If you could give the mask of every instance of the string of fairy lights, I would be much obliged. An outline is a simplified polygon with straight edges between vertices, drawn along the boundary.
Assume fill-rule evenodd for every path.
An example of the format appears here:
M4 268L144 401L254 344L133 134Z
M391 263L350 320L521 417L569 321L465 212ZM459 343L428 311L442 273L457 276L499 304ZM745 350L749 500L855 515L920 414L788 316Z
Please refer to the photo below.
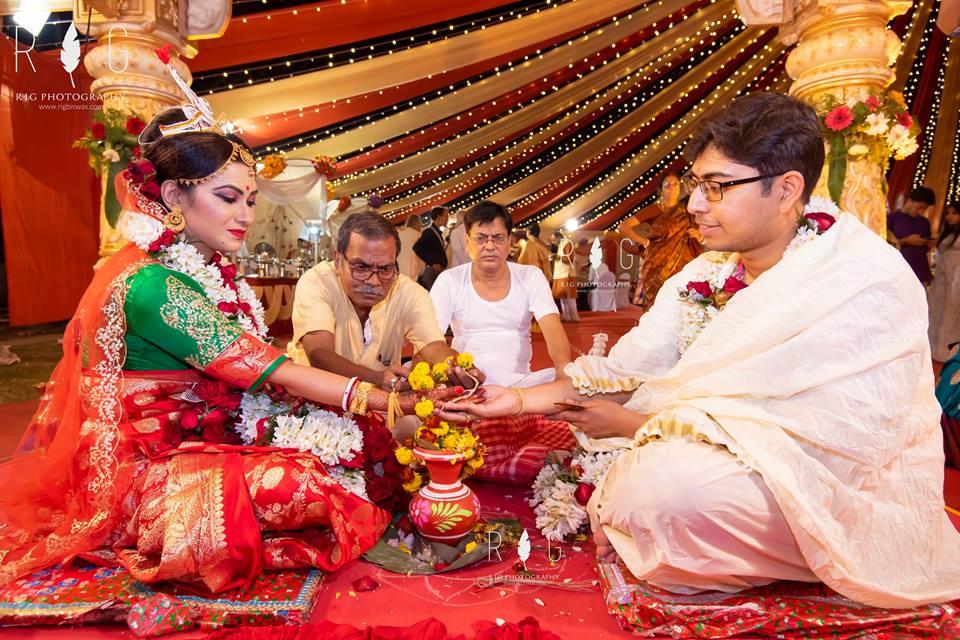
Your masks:
M920 43L904 85L903 94L908 105L913 107L920 81L925 69L928 48L936 25L940 2L936 0L932 0L933 4L928 22L924 25Z
M425 107L435 100L457 95L460 90L488 79L519 68L534 58L542 58L544 54L574 42L582 36L582 32L576 36L553 44L484 72L422 95L407 100L405 104L397 103L376 111L339 122L333 125L304 132L295 136L275 141L264 147L253 150L258 154L277 152L291 153L298 150L301 146L355 130L394 114L401 109ZM362 154L367 148L362 148L338 156L341 161ZM402 135L379 143L390 148L398 140L410 134L409 130ZM605 51L599 51L590 56L596 57L601 64L607 64L603 59ZM545 97L537 90L534 97L530 102ZM410 155L397 155L391 162L396 162ZM611 54L611 58L618 51L614 49ZM517 91L522 94L524 89Z
M325 69L390 55L479 30L510 20L518 20L567 3L574 0L541 0L536 2L511 5L509 9L500 8L483 13L469 15L441 24L431 24L341 46L314 50L294 55L264 60L252 65L234 65L196 74L192 85L197 92L211 94L232 89L239 86L254 85L305 74ZM315 5L312 9L300 7L281 12L268 12L264 14L247 16L240 19L243 24L257 20L271 21L281 13L288 13L295 16L312 11L322 13L321 5Z
M648 189L655 180L659 180L667 169L682 157L685 139L640 177L632 181L625 187L595 207L591 213L580 218L585 225L614 211L625 202L629 202L635 194ZM655 191L627 209L617 217L605 224L604 230L617 229L624 220L634 216L636 211L642 210L656 201L659 193ZM760 75L743 93L762 90L769 87L759 86ZM681 175L689 169L689 163L685 162L675 168ZM780 80L780 75L774 75L769 80L771 85ZM783 55L777 62L782 68Z
M672 122L664 133L653 137L651 141L633 154L630 158L602 180L579 193L571 195L563 206L568 206L580 198L601 187L607 182L616 178L633 164L648 154L656 152L661 145L661 137L665 140L678 135L669 132L683 129L688 122L699 117L707 108L715 103L718 95L723 94L726 86L732 86L741 80L740 76L752 73L753 68L759 65L765 56L757 51L741 68L737 69L712 92L709 99L695 102L691 109ZM685 137L678 139L673 148L661 159L654 166L668 157L671 161L678 157L682 151L680 144ZM533 216L530 221L540 222L560 210L553 206ZM774 32L770 30L753 39L752 44L766 36L767 43L763 47L763 51L770 52L773 45L769 42ZM595 217L588 213L574 218L579 226ZM537 194L532 194L527 198L535 198ZM736 94L743 93L742 87ZM660 164L661 169L667 164Z
M658 79L644 88L638 84L634 84L625 89L620 88L630 80L635 80L648 74L643 68L607 88L619 98L619 105L603 105L599 108L605 111L587 127L573 135L560 139L554 135L547 142L557 141L539 151L529 162L521 156L489 167L483 174L499 173L505 164L523 163L515 170L484 186L479 192L453 202L454 207L466 206L519 180L538 171L546 163L550 163L583 144L617 123L634 111L637 107L674 81L682 69L674 68L672 74ZM447 181L473 167L488 161L484 156L410 190L400 192L387 199L411 198L429 190L442 182ZM743 30L743 26L739 24L681 63L691 62L694 66L713 53ZM534 137L551 124L547 123L507 146L521 144ZM578 129L585 118L576 121L569 129ZM432 194L436 197L445 195L446 190Z
M650 187L653 182L659 179L667 169L682 157L686 137L677 146L658 161L647 171L629 183L622 189L595 207L587 214L576 219L577 226L590 224L594 220L605 216L633 198L636 193L642 192ZM615 229L625 220L634 215L636 211L641 210L652 204L656 201L659 194L655 191L630 207L615 219L606 223L604 230ZM762 87L757 86L758 76L743 93L755 90L762 90ZM677 169L682 173L690 167L687 162Z
M958 112L952 151L952 160L947 183L947 187L944 202L953 202L960 201L960 112Z
M590 193L594 187L604 183L609 176L616 174L631 163L631 157L627 155L612 163L603 171L582 185L577 190L561 200L541 210L538 215L541 219L545 219L577 199L583 194ZM608 148L579 167L577 171L560 178L550 185L562 184L574 178L576 173L584 173L593 165L610 156L629 148L636 136L624 136L614 145ZM692 65L678 70L633 100L628 106L631 111L638 105L648 101L675 81L682 77L684 71L689 71ZM467 198L462 198L455 201L455 206L468 207L477 200L499 191L517 181L508 174L489 187L490 193L473 194ZM514 206L519 209L530 205L540 197L540 192L536 192L519 200ZM540 170L557 159L548 157L543 159L530 173ZM635 131L638 135L649 124L655 122L655 115L641 126L636 127ZM650 134L651 139L655 139L669 124L665 124L660 129Z
M611 100L609 94L621 92L621 87L628 83L625 77L606 90L555 114L545 123L532 129L523 135L503 145L499 138L479 148L479 156L462 169L467 171L474 166L486 163L486 169L478 176L473 179L472 183L482 180L486 175L495 174L508 167L525 161L539 152L548 145L566 139L587 123L589 113L596 111L613 103L617 99ZM513 157L508 156L509 151L520 145L526 144L542 136L546 136L551 130L556 132ZM405 198L415 197L426 190L430 190L430 184L426 188L413 187L391 198L396 201L401 195ZM392 183L391 186L412 183L423 173L437 169L433 166L425 171ZM442 180L447 181L463 173L458 169L446 173ZM633 90L634 86L628 86L619 97L628 98ZM567 126L563 123L581 112L585 114L584 118L575 119ZM432 193L433 198L444 195L451 189L445 189ZM455 161L440 163L437 167L452 165ZM494 157L490 155L498 146L500 149ZM648 65L641 68L641 72L652 67Z
M455 207L467 207L499 191L504 187L518 180L521 176L528 175L540 170L548 163L555 159L541 153L537 158L525 164L520 173L514 172L503 177L491 184L482 185L482 176L472 181L466 185L471 187L476 184L480 187L465 194L448 204ZM666 87L673 81L673 77L664 77L657 81L644 95L633 98L630 106L635 107L644 102ZM430 200L442 200L448 189L431 195ZM612 152L618 151L621 146L619 144L606 150L598 159L601 159ZM566 146L573 143L577 146L581 145L584 139L581 133L581 138L566 142ZM437 202L421 201L415 204L419 207L427 207ZM699 61L689 60L685 66L686 70L692 69ZM710 37L726 40L723 36L719 36L716 31L711 31ZM404 208L392 212L394 216L398 216L406 212ZM708 51L713 51L724 43L718 40L715 47L708 47ZM641 128L650 122L652 118L645 122L636 127ZM738 24L736 28L737 32L741 31L743 27Z
M697 117L725 91L727 86L732 86L753 69L764 56L757 52L750 60L739 69L726 69L726 64L713 71L709 75L724 71L730 74L725 80L719 83L708 99L696 101L688 111L684 112L667 127L651 136L648 143L620 162L614 169L598 180L593 181L570 195L561 203L556 203L532 217L537 221L545 219L563 208L571 205L577 200L604 186L621 175L642 158L657 151L665 141L676 137L677 133L671 133L685 128L688 122ZM763 51L771 51L771 46L769 42L773 35L772 30L754 38L749 44L741 49L741 53L746 51L763 37L767 42L763 46ZM538 193L534 192L514 203L514 208L523 208L534 203L542 196ZM597 161L597 158L591 158L577 169L584 170ZM573 174L566 174L552 184L563 183L572 179ZM694 93L695 86L689 86L683 96ZM641 125L637 130L642 130L645 125ZM678 145L674 145L674 151L678 150ZM657 116L650 119L651 123ZM705 80L701 85L707 85Z
M606 226L603 230L617 229L623 221L631 217L636 213L645 209L656 202L659 196L658 190L654 191L638 202L633 207L629 208L625 214L619 217L614 221ZM642 189L649 187L652 179L648 178L643 181ZM637 191L641 188L638 180ZM615 205L608 208L611 210L617 205ZM606 205L610 201L606 201L602 204Z
M275 14L289 8L297 8L303 13L303 5L319 4L317 0L232 0L232 13L233 17L249 16L269 12ZM352 5L368 5L372 0L326 0L322 8L327 11L331 11L341 7ZM510 4L506 4L497 8L501 11L510 8L522 8L526 3L521 0Z
M588 30L582 30L566 39L498 67L475 78L467 79L458 84L452 84L442 89L410 99L405 103L401 101L380 111L377 115L369 114L339 123L334 126L310 131L273 142L264 148L258 148L254 150L259 155L279 151L290 153L297 151L305 146L339 134L358 130L382 118L400 110L428 107L435 100L444 100L447 96L456 95L464 87L468 87L487 78L512 72L537 59L543 59L544 55L555 49L571 45L581 39L586 40L594 33L598 34L611 25L619 26L622 21L632 20L635 16L639 19L651 9L649 5L635 13L630 13L625 16L617 16ZM364 147L339 156L341 160L366 152L384 144L389 148L398 139L410 134L410 130L392 139ZM590 55L600 57L600 66L605 65L612 59L616 59L621 52L612 44L610 59L602 59L605 54L602 50ZM649 24L658 34L657 25L669 27L676 19L672 15ZM700 1L680 8L675 12L681 19L691 8L708 4L707 0ZM395 162L415 154L409 154L396 157ZM447 140L455 139L470 132L469 130ZM546 96L545 89L540 92L538 99ZM309 111L310 107L299 109L301 116L305 109ZM312 107L317 112L320 107ZM577 78L583 78L582 72ZM271 118L267 117L268 126ZM709 0L710 4L717 0ZM382 164L376 168L383 168ZM478 127L484 124L479 122Z
M609 181L633 165L638 154L634 153L611 165L608 170L587 182L574 192L545 208L533 216L534 221L539 221L547 219ZM640 189L646 186L652 178L664 167L669 165L677 156L679 152L676 149L667 154L648 171L643 173L638 179L631 182L641 181ZM602 204L575 218L577 226L583 226L599 216L607 209ZM615 193L611 199L616 197ZM659 130L656 135L660 134Z
M948 43L943 63L939 65L938 73L930 111L922 132L922 141L912 183L913 188L923 186L925 182L933 148L936 129L939 116L943 90L946 78L947 67L946 60L949 59L950 43Z
M671 165L675 162L682 152L682 145L666 155L636 179L631 181L627 186L599 204L587 213L577 218L577 225L584 226L616 209L623 203L629 201L636 193L641 193L650 188ZM644 208L657 199L656 188L653 193L645 197L633 207L606 226L606 228L616 228L622 220L632 216L635 210Z
M691 7L704 6L716 0L700 0L698 2L678 8L673 15L669 15L653 21L646 26L653 26L655 35L659 35L658 23L661 28L669 29L674 23L674 15L683 20ZM635 13L630 13L625 16L615 17L611 22L614 27L619 27L621 22L627 22L632 20L637 17L638 22L642 22L644 17L657 5L649 4ZM526 59L532 61L533 57L543 58L544 52L539 50L535 55L526 56L523 62L519 62L515 65L511 64L507 65L507 69L503 70L503 67L496 69L498 76L502 69L504 73L512 72L527 64ZM320 137L319 135L304 134L304 136L297 136L297 144L311 144L309 138ZM602 25L590 33L582 35L584 41L588 40L594 34L601 34L605 25ZM365 153L368 149L373 150L383 143L374 143L357 150ZM565 42L568 46L581 37L581 36L576 36ZM413 103L408 103L406 108L416 109L418 105ZM429 99L421 103L421 106L430 106ZM470 131L457 135L452 138L454 140L459 139L460 135L464 135ZM292 151L296 151L303 147L293 147ZM401 135L409 135L410 131L406 131ZM545 97L546 93L542 91L540 95ZM273 150L272 146L268 146L268 151ZM439 100L443 100L446 96L440 96ZM582 78L583 74L578 74L578 78ZM556 87L551 87L551 90L556 91ZM388 149L392 143L387 142ZM287 147L286 151L290 152L292 150ZM393 108L403 106L398 104ZM362 126L356 128L359 130ZM458 92L454 91L454 95Z
M481 119L469 128L440 140L436 140L409 153L400 155L386 163L380 163L369 169L351 173L350 179L361 178L388 168L395 162L422 155L432 150L478 131L484 127L495 123L551 97L556 92L583 78L585 72L589 73L587 66L592 68L605 67L610 62L618 59L620 51L616 51L611 57L592 61L600 52L582 60L574 69L576 80L571 76L566 76L566 82L552 82L550 77L541 79L544 86L535 89L533 97L529 102L520 101L515 104L509 102L496 119ZM398 185L411 184L417 181L422 174L447 166L455 165L460 160L451 160L434 166L429 166L422 171L393 183ZM580 110L584 104L592 101L594 97L589 95L583 101L571 103L571 107L552 114L553 123L568 113ZM488 151L502 144L502 136L496 136L494 140L482 146ZM501 108L502 97L498 97L486 105Z

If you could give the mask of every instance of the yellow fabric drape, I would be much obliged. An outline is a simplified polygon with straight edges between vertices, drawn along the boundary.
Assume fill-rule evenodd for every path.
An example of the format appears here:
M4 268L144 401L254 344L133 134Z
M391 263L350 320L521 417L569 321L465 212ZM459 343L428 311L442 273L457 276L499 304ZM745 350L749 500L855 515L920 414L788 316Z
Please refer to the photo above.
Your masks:
M609 128L530 176L512 184L496 196L504 202L515 202L534 193L592 159L601 156L605 150L613 148L619 140L626 137L655 118L657 114L674 103L680 94L707 81L717 70L721 64L727 63L733 55L763 32L763 28L751 28L746 30L716 52L705 61L697 65L681 79L670 85L670 89L659 93L629 116L623 119L614 127Z
M668 32L628 52L594 72L565 86L532 104L499 118L494 124L484 126L422 153L406 158L379 170L370 171L354 178L337 183L337 187L346 192L355 193L378 187L411 176L427 168L453 161L474 149L482 148L576 104L591 98L598 86L607 86L628 75L640 67L650 65L664 57L673 58L683 50L684 40L699 32L709 31L709 26L731 7L730 0L724 0L701 11ZM506 151L500 160L509 158L550 137L584 115L582 110L559 118L544 131L523 144ZM388 212L413 202L406 200L392 203L381 211ZM617 90L608 90L599 100L606 102L616 97ZM470 176L481 172L485 169L479 166ZM465 176L456 178L459 183L470 178ZM444 187L438 186L430 192L435 193Z
M769 44L763 51L740 68L741 72L726 81L706 99L702 101L685 117L671 127L664 135L647 145L631 162L628 169L616 175L606 183L576 199L543 222L542 226L552 228L562 225L567 219L591 210L649 170L658 161L685 141L691 134L699 119L712 114L725 106L763 70L769 66L783 52L783 44ZM724 63L719 58L710 65L715 68ZM494 199L503 199L499 194ZM760 30L752 32L758 34Z
M371 124L306 146L301 152L308 156L318 153L339 154L373 145L468 110L473 107L543 79L551 73L585 59L669 15L674 8L658 4L636 12L631 19L624 18L616 24L597 29L576 40L572 45L559 47L500 73L423 105L401 111ZM529 42L538 41L538 37L531 37ZM595 78L593 84L594 89L599 82Z
M215 112L227 113L236 120L285 111L295 111L306 105L314 105L380 90L425 78L438 70L462 68L525 46L532 42L548 41L598 20L626 13L642 3L636 0L583 0L564 4L490 27L389 55L263 84L246 86L238 89L213 95L208 98ZM339 154L340 150L326 149L328 154Z

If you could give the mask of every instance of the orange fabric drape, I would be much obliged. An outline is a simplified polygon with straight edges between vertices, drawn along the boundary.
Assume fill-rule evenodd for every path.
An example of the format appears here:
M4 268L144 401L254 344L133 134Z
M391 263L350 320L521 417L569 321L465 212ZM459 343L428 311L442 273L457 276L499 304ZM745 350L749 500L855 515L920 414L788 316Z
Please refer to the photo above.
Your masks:
M84 150L71 148L73 141L82 135L90 120L90 112L100 101L88 99L90 79L81 64L73 73L76 90L58 58L34 52L29 54L36 71L22 53L17 60L13 40L0 36L0 215L3 225L11 325L22 325L61 320L71 316L92 276L98 248L99 189ZM82 94L60 96L50 94Z

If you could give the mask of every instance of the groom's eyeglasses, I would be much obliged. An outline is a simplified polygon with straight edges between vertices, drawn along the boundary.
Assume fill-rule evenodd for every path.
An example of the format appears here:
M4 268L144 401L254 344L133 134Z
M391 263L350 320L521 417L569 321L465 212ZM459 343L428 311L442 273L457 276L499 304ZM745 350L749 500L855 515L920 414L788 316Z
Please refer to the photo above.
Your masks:
M723 198L723 193L724 189L739 185L751 183L760 180L768 178L776 177L783 174L760 175L752 177L721 182L712 180L701 180L688 174L681 177L681 183L687 195L692 195L698 186L707 201L714 202L720 202Z

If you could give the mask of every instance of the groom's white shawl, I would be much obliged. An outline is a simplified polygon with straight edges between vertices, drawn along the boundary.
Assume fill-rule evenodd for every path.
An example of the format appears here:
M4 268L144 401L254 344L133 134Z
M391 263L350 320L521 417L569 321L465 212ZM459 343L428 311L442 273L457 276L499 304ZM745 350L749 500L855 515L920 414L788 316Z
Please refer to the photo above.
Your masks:
M960 537L944 513L942 497L944 458L927 332L927 310L924 290L901 256L853 217L845 214L827 233L791 252L732 299L680 358L676 345L682 304L675 292L729 254L705 253L664 284L654 308L604 358L582 357L566 369L579 387L607 391L636 390L626 407L653 416L638 432L636 443L677 432L692 433L724 446L759 473L779 504L812 571L829 586L854 600L876 606L905 607L960 598Z

